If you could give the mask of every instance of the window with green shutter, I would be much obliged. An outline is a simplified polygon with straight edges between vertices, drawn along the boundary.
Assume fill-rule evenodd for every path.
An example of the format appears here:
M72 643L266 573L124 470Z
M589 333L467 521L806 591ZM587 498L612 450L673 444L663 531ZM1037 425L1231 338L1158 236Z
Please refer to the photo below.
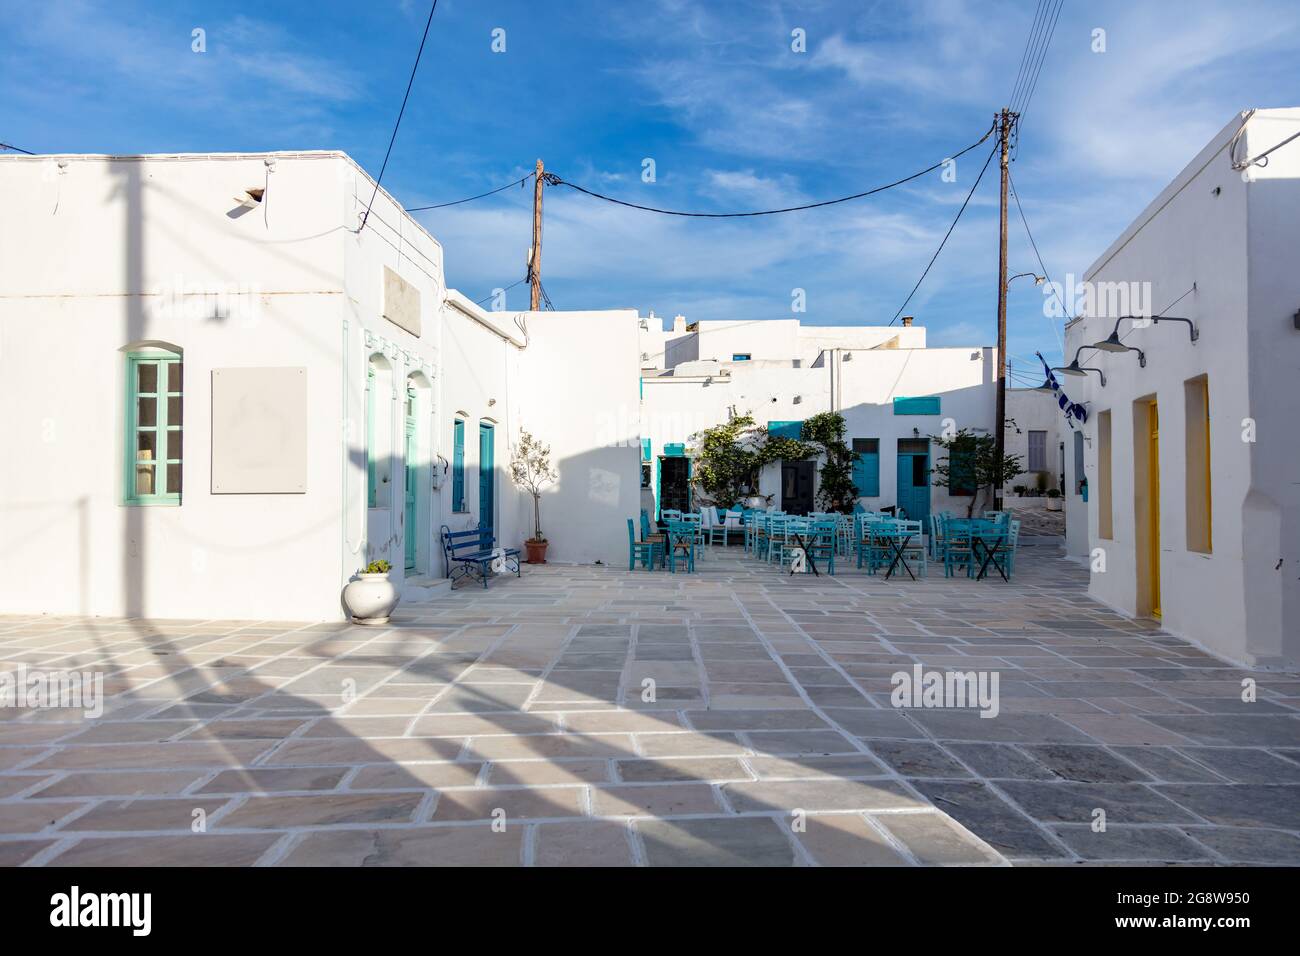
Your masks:
M874 497L879 495L879 438L853 438L852 443L853 458L852 473L852 480L857 490L857 496Z
M182 491L183 435L183 367L181 355L172 351L152 350L129 353L127 359L126 455L125 502L129 505L179 505Z

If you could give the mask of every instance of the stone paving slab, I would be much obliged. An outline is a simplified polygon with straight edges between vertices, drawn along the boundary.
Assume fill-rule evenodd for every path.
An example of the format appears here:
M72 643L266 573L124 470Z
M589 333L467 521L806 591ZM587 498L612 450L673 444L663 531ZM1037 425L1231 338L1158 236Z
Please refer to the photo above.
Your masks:
M1086 597L1086 572L1046 545L1025 550L1012 583L933 576L887 581L849 567L833 577L791 576L729 549L711 549L693 575L550 565L398 609L388 629L321 623L0 617L0 665L101 672L107 697L99 719L74 709L0 707L0 865L600 865L965 866L1056 863L1300 864L1300 675L1240 670ZM917 666L940 673L998 674L998 710L893 704L894 674ZM1257 681L1257 701L1239 699L1245 676Z

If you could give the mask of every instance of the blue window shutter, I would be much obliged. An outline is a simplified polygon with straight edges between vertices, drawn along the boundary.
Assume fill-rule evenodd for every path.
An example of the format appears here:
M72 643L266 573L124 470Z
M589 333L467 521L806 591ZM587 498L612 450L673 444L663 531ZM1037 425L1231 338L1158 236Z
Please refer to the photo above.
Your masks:
M852 479L859 496L879 497L879 439L853 439L852 448L855 456L853 462Z
M940 415L940 396L920 396L918 397L894 397L893 402L893 415Z
M642 461L651 461L651 439L647 438L641 438Z
M795 421L768 421L767 430L770 437L777 437L801 440L803 420Z
M457 419L454 423L454 439L452 472L453 482L452 494L453 500L453 512L465 511L464 476L464 421Z

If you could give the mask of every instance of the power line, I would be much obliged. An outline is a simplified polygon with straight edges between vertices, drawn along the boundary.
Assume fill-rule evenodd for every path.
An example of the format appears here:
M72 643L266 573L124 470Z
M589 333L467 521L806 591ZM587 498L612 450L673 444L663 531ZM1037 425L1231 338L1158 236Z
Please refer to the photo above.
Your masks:
M625 201L601 194L564 180L552 173L544 173L544 181L549 185L564 185L594 198L629 208L666 215L695 218L736 218L772 215L800 211L828 206L862 198L905 184L939 168L983 143L995 131L993 126L980 139L948 158L899 180L858 193L834 199L785 208L744 212L718 213L682 211L648 206Z
M480 305L496 296L500 292L502 294L529 280L525 277L499 290L494 289L492 293L475 302L476 305Z
M544 303L548 311L555 311L555 308L549 296L539 279L539 288L542 300Z
M0 149L10 150L27 155L36 155L35 153L6 143L0 142Z
M533 177L533 172L520 179L484 193L458 200L437 204L415 207L407 207L406 212L422 211L443 208L473 201L493 195L515 186L521 186Z
M433 0L415 61L413 65L401 106L388 146L379 175L376 179L374 190L365 214L362 218L358 228L358 233L364 229L385 171L405 109L426 42L433 15L436 10L438 0Z
M998 150L998 143L992 148L980 173L937 249L922 274L901 306L889 323L891 327L906 308L928 274L955 228L976 190L994 155Z
M1008 183L1030 243L1042 272L1043 277L1048 281L1050 289L1061 307L1063 315L1069 314L1055 285L1052 281L1041 256L1029 226L1015 187L1014 182L1008 170ZM1051 322L1052 326L1058 340L1058 345L1064 359L1064 349L1063 338L1055 322Z
M1022 59L1011 94L1007 101L1008 104L1014 103L1016 99L1027 72L1026 68L1029 61L1029 51L1033 47L1035 36L1039 32L1041 16L1044 8L1044 0L1038 0L1034 20L1022 54Z
M1024 117L1031 103L1054 32L1065 0L1058 0L1054 13L1048 14L1052 17L1050 25L1045 32L1038 54L1037 62L1032 71L1032 78L1028 83L1026 91L1022 91L1023 98L1021 104L1015 111L1020 113L1020 127L1023 128Z

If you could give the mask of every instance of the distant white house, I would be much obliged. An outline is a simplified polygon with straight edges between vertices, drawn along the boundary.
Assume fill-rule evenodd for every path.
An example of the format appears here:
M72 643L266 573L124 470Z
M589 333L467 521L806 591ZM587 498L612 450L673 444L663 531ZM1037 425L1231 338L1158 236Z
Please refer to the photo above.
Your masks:
M1233 117L1093 264L1084 277L1097 306L1067 326L1067 355L1103 373L1070 380L1091 411L1084 432L1083 475L1067 471L1067 484L1087 478L1088 503L1072 502L1066 516L1070 551L1090 557L1092 596L1130 615L1158 617L1164 628L1233 661L1263 667L1300 665L1300 317L1300 140L1268 152L1300 131L1300 108L1252 111Z
M509 454L522 427L550 445L561 480L547 491L541 512L554 561L609 562L626 557L626 518L635 514L639 499L637 317L634 311L543 313L488 312L446 286L441 246L381 189L362 229L374 181L342 152L235 155L1 157L0 190L12 228L0 231L0 400L6 409L6 453L0 460L0 612L314 620L339 618L341 587L367 561L386 557L412 600L444 588L438 529L489 526L503 545L519 546L532 530L532 503L508 479ZM625 435L597 412L621 407L631 424Z
M902 326L804 326L797 320L689 322L677 315L671 329L654 327L658 320L646 320L641 335L643 409L641 423L647 510L691 503L692 434L747 413L771 432L797 437L803 421L821 412L836 411L846 419L848 444L858 455L852 476L864 508L897 507L916 519L944 510L965 513L973 490L934 483L933 465L943 453L930 437L963 428L988 435L993 427L996 401L995 350L981 346L927 348L925 329L906 318ZM760 475L760 493L772 496L772 506L797 513L813 508L819 480L815 461L771 463ZM1047 471L1059 460L1055 422L1060 413L1050 395L1014 390L1008 392L1008 420L1049 421L1052 448L1043 444ZM1008 451L1013 450L1014 424L1008 426Z

